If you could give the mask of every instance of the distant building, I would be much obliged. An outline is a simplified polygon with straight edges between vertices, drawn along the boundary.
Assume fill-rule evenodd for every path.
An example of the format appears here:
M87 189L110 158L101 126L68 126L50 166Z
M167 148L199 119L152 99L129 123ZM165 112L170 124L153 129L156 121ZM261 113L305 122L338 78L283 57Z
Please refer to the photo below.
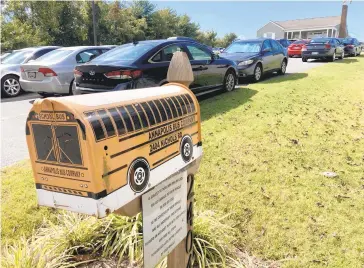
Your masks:
M303 19L292 20L284 21L271 21L262 27L257 31L257 37L264 37L276 39L284 38L289 39L308 39L316 37L338 37L339 33L341 16L331 16L329 17L323 17Z

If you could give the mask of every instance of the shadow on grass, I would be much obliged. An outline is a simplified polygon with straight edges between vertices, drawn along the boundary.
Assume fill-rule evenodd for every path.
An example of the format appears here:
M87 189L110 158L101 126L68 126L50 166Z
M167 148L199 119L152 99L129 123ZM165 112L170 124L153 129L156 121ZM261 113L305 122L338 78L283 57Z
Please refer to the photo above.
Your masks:
M202 120L207 120L216 115L225 113L252 100L250 100L258 91L254 90L244 87L240 87L231 92L227 93L220 91L216 93L207 94L198 98L200 103Z
M283 75L275 74L277 73L272 73L270 74L266 74L263 80L258 83L263 84L269 84L278 83L286 81L292 81L302 79L307 77L309 75L306 73L292 73Z
M358 62L358 60L354 58L344 58L344 60L337 60L333 63L338 63L342 64L342 63L346 64Z

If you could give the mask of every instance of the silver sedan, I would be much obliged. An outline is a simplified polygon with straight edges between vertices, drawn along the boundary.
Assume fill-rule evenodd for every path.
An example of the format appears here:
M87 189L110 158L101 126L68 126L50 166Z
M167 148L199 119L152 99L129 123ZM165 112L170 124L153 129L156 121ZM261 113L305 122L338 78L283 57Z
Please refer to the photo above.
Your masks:
M76 47L67 47L58 49L51 52L35 61L21 65L21 76L20 83L24 91L31 92L36 92L42 96L61 95L65 95L72 94L72 88L74 77L73 71L76 65L85 63L111 49L105 46L78 46Z
M1 95L5 97L14 97L20 94L22 90L19 82L20 72L20 65L31 61L36 59L60 47L53 46L45 46L43 47L32 47L13 51L5 57L1 58L0 70L1 74Z

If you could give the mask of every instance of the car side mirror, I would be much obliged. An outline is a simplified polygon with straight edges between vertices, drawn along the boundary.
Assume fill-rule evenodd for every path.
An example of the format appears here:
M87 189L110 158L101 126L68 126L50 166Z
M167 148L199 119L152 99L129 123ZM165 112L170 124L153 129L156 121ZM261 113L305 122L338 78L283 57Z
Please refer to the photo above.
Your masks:
M213 53L211 55L211 59L214 60L218 59L221 57L217 54Z
M262 52L267 53L272 51L271 48L266 48L262 50L264 51Z

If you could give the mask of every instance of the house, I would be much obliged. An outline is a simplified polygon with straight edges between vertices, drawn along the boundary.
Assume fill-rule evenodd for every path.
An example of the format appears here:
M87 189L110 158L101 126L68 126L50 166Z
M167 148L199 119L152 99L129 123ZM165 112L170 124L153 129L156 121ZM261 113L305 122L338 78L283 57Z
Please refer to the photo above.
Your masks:
M310 39L316 37L338 37L339 35L341 16L332 16L328 17L323 17L303 19L292 20L282 21L271 21L262 27L257 31L257 37L264 37L276 39L286 38L287 39Z

